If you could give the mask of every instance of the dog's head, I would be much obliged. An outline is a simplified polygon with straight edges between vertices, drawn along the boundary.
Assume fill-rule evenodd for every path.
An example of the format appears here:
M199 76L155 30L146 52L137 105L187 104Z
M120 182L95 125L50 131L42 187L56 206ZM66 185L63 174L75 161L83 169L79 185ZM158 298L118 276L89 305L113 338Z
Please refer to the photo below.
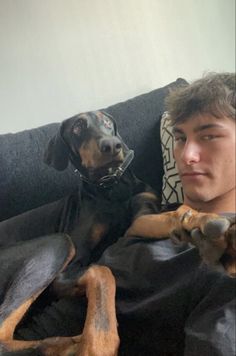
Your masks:
M105 176L113 173L123 162L128 149L122 141L118 134L115 121L110 114L100 111L94 111L92 112L84 113L77 115L62 122L58 134L51 139L45 152L44 161L49 165L60 171L65 169L68 165L69 161L86 177L91 181L95 181Z

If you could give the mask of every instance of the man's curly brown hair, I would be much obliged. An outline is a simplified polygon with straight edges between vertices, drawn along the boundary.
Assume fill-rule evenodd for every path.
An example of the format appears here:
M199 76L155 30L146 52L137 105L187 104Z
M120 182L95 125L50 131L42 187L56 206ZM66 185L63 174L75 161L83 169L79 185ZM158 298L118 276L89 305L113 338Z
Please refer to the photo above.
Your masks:
M171 92L166 99L166 109L172 125L184 122L196 114L210 114L218 118L225 116L235 120L236 96L236 78L235 73L210 73L200 79L195 81L189 85L185 85Z

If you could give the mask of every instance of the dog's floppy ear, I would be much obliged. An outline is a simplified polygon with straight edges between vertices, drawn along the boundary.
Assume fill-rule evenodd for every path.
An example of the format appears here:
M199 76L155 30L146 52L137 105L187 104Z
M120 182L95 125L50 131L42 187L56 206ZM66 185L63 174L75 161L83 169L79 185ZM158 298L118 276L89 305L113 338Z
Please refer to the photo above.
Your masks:
M61 132L62 126L61 126L59 131L49 142L44 154L44 161L47 165L51 166L60 171L62 171L66 169L68 165L69 161L69 149L65 142L64 141L61 135Z

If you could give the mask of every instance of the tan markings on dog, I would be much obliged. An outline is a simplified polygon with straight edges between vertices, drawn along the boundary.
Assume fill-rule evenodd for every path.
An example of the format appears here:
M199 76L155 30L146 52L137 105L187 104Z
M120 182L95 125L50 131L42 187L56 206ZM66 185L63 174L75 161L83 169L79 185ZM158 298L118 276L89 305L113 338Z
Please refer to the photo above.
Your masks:
M101 166L102 160L102 155L95 139L91 139L91 140L82 144L79 150L79 153L81 158L81 162L84 167L89 168L97 168Z
M26 301L17 309L12 312L9 316L2 324L0 328L0 340L6 340L11 339L13 338L13 334L16 326L22 318L23 316L30 306L35 299L35 297L31 297L30 299Z
M152 199L156 201L158 200L157 196L153 193L149 192L144 192L140 193L141 196L147 199Z
M203 231L205 224L210 220L221 220L222 218L215 214L210 214L200 213L194 210L189 208L188 206L183 205L175 211L167 212L160 214L150 214L138 217L132 224L130 228L126 231L126 236L134 235L139 236L152 237L156 238L163 237L168 237L171 231L177 230L177 231L183 228L189 231L193 230L195 228L199 228Z
M0 339L1 341L6 340L11 340L13 337L14 332L17 325L20 321L30 306L37 298L42 292L45 288L44 288L38 292L22 304L7 317L4 321L0 327ZM68 264L71 261L75 254L75 248L71 240L68 235L68 240L70 244L70 248L69 253L60 271L62 271Z
M79 349L79 344L81 340L81 335L71 337L53 337L42 340L23 341L19 340L11 340L2 342L1 345L8 351L17 351L32 348L40 350L40 353L45 356L67 356L76 355Z
M94 316L94 322L95 328L98 332L101 331L105 332L109 331L109 319L107 314L107 310L104 314L104 310L106 310L107 299L108 293L108 289L106 284L105 284L101 286L103 287L98 286L97 285L95 289L96 299L96 304L97 308L96 313Z
M170 230L179 230L181 226L181 222L176 219L175 212L166 212L168 213L142 215L135 220L127 231L126 230L125 236L140 236L154 238L168 238Z
M81 339L81 344L80 349L81 355L91 355L104 356L117 355L119 344L119 338L117 330L117 323L115 307L115 279L110 269L104 266L92 266L87 271L80 279L79 283L86 286L86 293L88 301L88 308L84 328Z
M230 233L231 234L227 236L228 244L227 248L226 249L226 253L224 257L223 255L223 260L222 262L228 274L232 277L236 278L236 243L235 226L233 226L233 228Z
M222 259L222 263L225 269L230 277L236 278L236 258L235 256L225 255Z
M94 243L98 243L101 239L107 232L108 230L108 226L105 224L95 224L93 227L91 234L91 239Z
M28 349L37 347L42 342L39 340L26 341L16 340L6 340L2 341L4 342L0 341L0 345L3 346L6 351L16 351Z
M61 269L60 268L60 272L61 272L66 268L69 263L74 257L76 253L76 250L74 245L69 235L66 235L66 236L68 240L70 245L69 248L69 253Z
M81 340L81 336L79 335L80 336L70 337L55 337L46 339L42 341L42 343L39 348L43 355L48 356L68 356L81 355L78 351L78 347Z

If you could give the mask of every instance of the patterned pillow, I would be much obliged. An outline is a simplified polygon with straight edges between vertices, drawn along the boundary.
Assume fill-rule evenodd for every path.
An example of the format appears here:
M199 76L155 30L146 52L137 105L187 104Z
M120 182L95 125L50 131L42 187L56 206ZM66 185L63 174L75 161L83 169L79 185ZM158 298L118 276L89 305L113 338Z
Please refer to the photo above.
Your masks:
M169 123L168 114L166 111L161 118L161 125L160 130L163 161L164 171L162 189L162 204L183 203L183 191L181 182L177 171L176 164L173 154L174 142L174 138L172 132L172 128Z

